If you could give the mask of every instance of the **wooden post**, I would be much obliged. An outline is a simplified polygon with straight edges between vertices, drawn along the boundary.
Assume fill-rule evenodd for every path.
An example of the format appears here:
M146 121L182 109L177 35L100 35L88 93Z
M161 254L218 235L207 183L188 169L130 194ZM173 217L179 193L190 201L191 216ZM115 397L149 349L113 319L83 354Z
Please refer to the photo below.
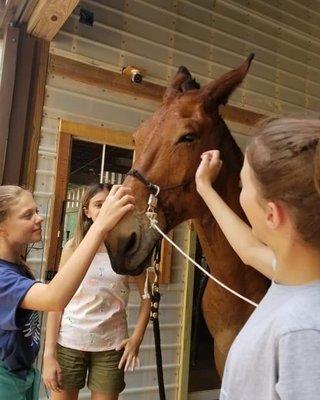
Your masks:
M51 270L57 270L61 252L61 242L63 233L61 228L63 223L62 219L63 215L63 207L66 196L69 176L72 146L72 138L70 134L60 132L59 135L57 160L56 167L53 209L49 241L47 268Z
M35 46L35 39L25 34L24 28L17 28L9 27L7 33L4 60L4 66L1 84L0 96L1 108L0 114L1 148L0 162L1 168L1 184L21 184L22 168L25 160L29 115L29 111L31 92L31 86L33 67L33 58Z
M36 39L36 45L34 62L31 101L29 112L29 123L27 129L27 135L26 156L22 179L22 183L30 190L33 191L34 187L37 164L37 157L36 157L38 150L40 141L42 117L45 94L45 87L47 76L47 70L49 51L49 42L40 39Z
M18 46L20 33L19 28L9 27L6 32L4 41L3 60L6 60L3 65L0 90L0 105L1 103L0 112L0 184L2 184L5 164L7 143L9 134L11 111L13 99L15 78L18 54Z
M183 309L182 324L182 330L180 342L181 346L180 358L179 363L180 367L179 374L178 393L177 400L184 400L188 398L188 383L189 379L190 357L191 333L192 318L193 298L194 268L192 264L186 259L184 265L185 270L184 287ZM188 224L189 227L188 247L186 251L194 260L196 248L196 233L193 227L193 224Z
M171 275L172 253L172 245L164 239L162 240L161 249L161 254L160 269L159 284L169 284L171 281ZM168 233L168 235L172 240L173 237L173 231L172 231Z

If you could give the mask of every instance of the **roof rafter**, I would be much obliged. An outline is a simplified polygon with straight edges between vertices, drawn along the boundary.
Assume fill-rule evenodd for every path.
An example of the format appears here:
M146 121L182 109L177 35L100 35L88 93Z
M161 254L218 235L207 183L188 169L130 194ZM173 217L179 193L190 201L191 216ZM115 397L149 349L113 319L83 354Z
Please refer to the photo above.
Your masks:
M39 0L32 14L29 19L27 27L27 32L32 35L46 40L51 41L58 32L62 26L78 4L80 0Z

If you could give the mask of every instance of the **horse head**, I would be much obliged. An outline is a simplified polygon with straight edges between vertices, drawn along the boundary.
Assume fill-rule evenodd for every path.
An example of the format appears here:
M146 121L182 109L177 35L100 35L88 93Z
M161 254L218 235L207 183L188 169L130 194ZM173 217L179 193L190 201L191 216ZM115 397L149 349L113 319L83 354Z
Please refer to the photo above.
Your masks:
M165 92L161 106L154 113L151 118L141 124L133 135L135 146L135 155L132 168L150 183L158 185L160 189L157 210L159 227L164 231L168 232L180 223L191 218L199 218L204 211L206 206L197 192L194 177L203 152L210 149L221 149L227 130L223 120L219 114L219 106L226 104L230 95L241 84L248 71L254 55L250 55L246 61L239 67L225 74L201 88L185 67L180 67L176 75ZM149 193L146 183L136 176L128 175L123 184L131 188L136 199L136 206L133 212L125 216L107 237L106 242L113 268L117 273L131 275L140 274L149 263L153 248L160 237L158 233L150 227L149 219L145 215ZM229 175L225 164L215 185L223 186Z

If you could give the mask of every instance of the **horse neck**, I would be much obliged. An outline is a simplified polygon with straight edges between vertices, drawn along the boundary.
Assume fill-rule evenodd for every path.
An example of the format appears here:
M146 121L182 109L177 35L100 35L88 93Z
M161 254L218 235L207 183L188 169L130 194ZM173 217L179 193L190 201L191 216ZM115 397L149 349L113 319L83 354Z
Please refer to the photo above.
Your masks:
M213 216L207 207L201 218L194 221L196 230L205 256L209 266L210 270L214 270L215 275L223 277L230 274L230 268L237 268L241 261L231 247ZM220 147L221 157L223 161L223 168L215 185L215 189L232 210L243 219L245 218L239 202L240 189L239 188L239 179L240 171L242 166L243 158L241 151L235 142L223 120L222 122L222 135L223 139Z

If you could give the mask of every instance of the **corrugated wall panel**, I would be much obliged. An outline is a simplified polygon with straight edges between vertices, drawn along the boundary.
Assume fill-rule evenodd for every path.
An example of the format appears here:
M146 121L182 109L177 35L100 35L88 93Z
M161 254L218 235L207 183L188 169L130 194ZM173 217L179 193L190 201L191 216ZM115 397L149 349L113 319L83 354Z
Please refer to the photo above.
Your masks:
M165 1L154 1L134 0L129 2L102 0L83 0L79 5L94 12L96 22L93 28L78 23L77 10L69 19L53 44L53 51L62 51L78 54L89 59L94 59L119 71L123 65L133 64L146 68L150 79L164 84L180 64L184 64L193 71L201 82L205 82L242 62L245 56L253 50L257 55L249 75L242 88L232 96L231 103L266 113L282 111L300 111L304 108L314 110L318 105L319 93L309 82L320 85L319 63L320 55L319 28L320 16L318 4L313 2L310 7L291 0L280 0L269 2L258 0L249 3L245 0L227 1L197 1L193 3L187 0Z

